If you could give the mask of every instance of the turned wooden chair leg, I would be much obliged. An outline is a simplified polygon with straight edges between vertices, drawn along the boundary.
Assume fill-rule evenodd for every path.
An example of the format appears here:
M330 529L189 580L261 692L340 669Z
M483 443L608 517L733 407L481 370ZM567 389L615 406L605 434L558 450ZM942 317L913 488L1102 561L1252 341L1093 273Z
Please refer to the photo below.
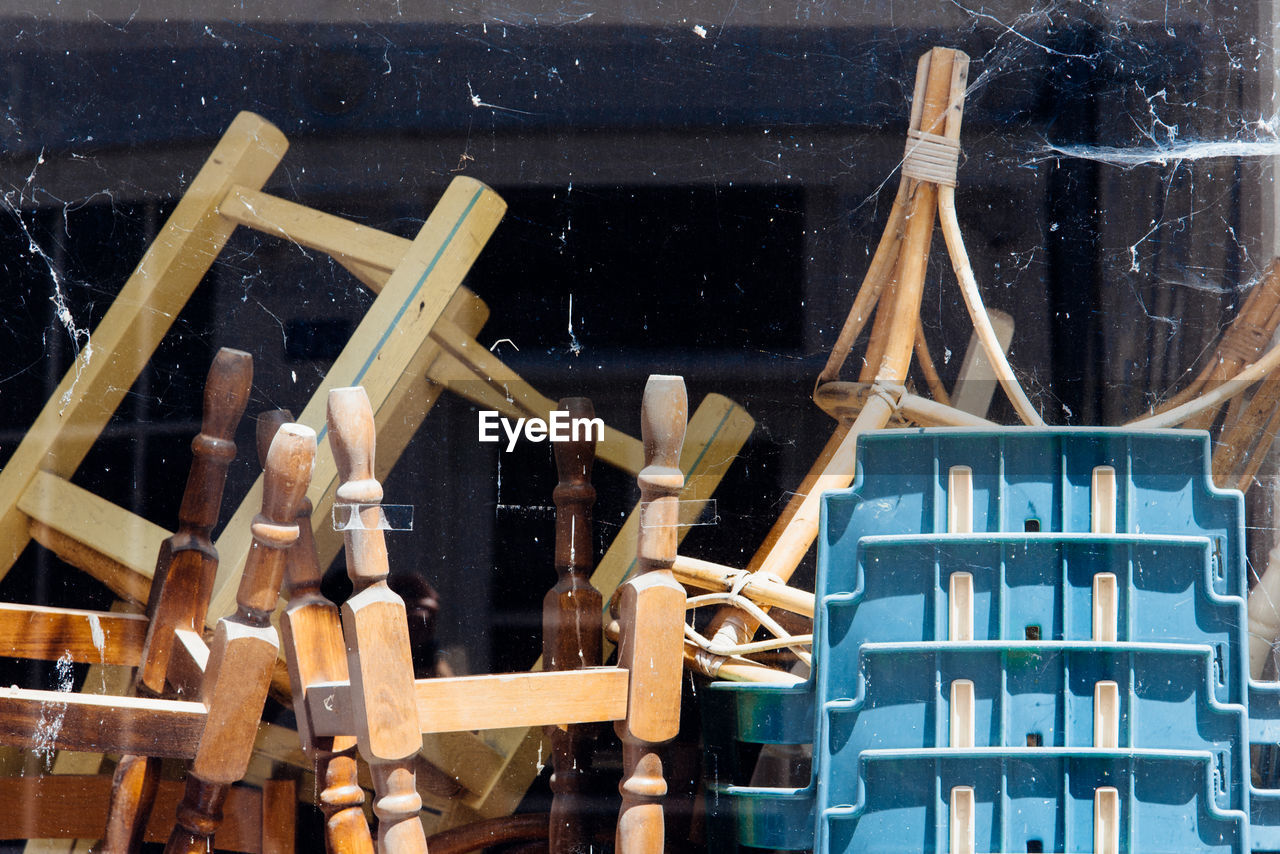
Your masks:
M196 854L212 849L212 835L221 820L221 807L230 785L242 777L248 765L280 644L270 619L280 593L286 551L299 537L295 517L309 482L315 454L315 433L308 428L294 424L279 429L268 453L262 511L252 522L254 545L247 558L237 596L237 613L218 622L200 697L209 713L190 770L184 798L178 809L177 823L166 847L167 854Z
M620 854L655 854L664 850L665 828L662 800L667 790L659 748L678 734L682 678L683 625L685 616L685 592L671 574L677 548L678 496L685 480L678 464L686 425L687 403L683 380L679 377L650 376L642 403L642 432L647 462L638 477L641 493L642 513L637 553L637 575L623 587L619 601L620 640L618 664L630 671L627 718L616 726L623 745L622 803L615 844Z
M580 435L553 445L559 480L552 496L556 507L555 567L558 577L555 586L546 594L543 604L543 661L545 670L569 670L602 665L602 596L588 581L594 565L591 511L597 493L591 484L591 471L595 453L595 439ZM550 812L548 847L550 854L573 854L588 851L594 837L587 792L591 775L590 753L598 726L573 723L565 727L551 725L545 729L550 742L553 770L550 785L554 794ZM560 408L569 412L572 424L594 416L592 404L587 398L572 398L560 401Z
M425 854L427 846L419 815L422 803L416 787L415 758L422 745L414 688L414 676L405 604L387 585L388 568L385 538L380 528L382 487L373 474L375 438L373 412L363 387L331 390L328 405L329 437L341 482L334 502L349 515L344 537L348 572L355 590L341 609L347 648L352 700L359 751L371 768L376 796L373 808L377 821L377 850L386 854Z
M179 530L163 543L158 556L148 604L149 624L133 691L150 696L164 696L176 630L200 631L203 627L219 559L209 535L218 519L228 469L236 454L234 434L248 400L252 383L252 360L248 353L224 348L217 353L208 374L204 391L202 429L192 442L193 459L179 513ZM126 854L137 850L150 814L158 781L159 761L145 757L124 755L117 766L101 854Z
M325 820L325 843L328 854L373 854L373 843L363 811L364 793L357 780L356 740L354 736L315 736L305 701L306 688L320 682L348 682L348 664L338 608L320 592L322 578L311 522L313 506L305 496L300 503L297 520L299 537L286 554L284 587L288 602L280 618L280 627L290 679L298 730L304 752L311 758L318 783L323 787L317 799ZM260 456L264 456L278 428L292 420L292 415L283 409L260 415L257 440Z

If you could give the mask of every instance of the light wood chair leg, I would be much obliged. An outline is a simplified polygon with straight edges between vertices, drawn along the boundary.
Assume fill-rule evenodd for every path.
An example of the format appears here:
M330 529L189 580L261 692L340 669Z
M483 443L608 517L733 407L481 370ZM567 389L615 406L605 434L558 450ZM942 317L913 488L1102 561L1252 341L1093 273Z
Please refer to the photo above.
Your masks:
M305 701L307 688L320 682L348 682L348 667L339 611L320 591L322 578L312 531L312 502L304 497L300 503L297 518L299 537L285 556L285 589L288 601L279 622L288 669L299 735L304 753L310 758L320 790L318 802L325 819L325 843L328 854L373 854L372 838L363 812L364 792L358 782L355 736L315 736ZM278 428L293 419L284 409L260 415L257 438L260 456L264 456Z
M642 507L637 552L637 576L623 586L619 602L619 618L622 631L619 647L619 664L630 672L627 718L616 727L623 744L622 804L615 843L620 854L651 854L664 850L665 824L662 802L667 790L659 748L678 734L683 662L684 589L673 578L670 568L676 557L679 518L678 497L685 481L678 463L686 426L687 402L683 380L679 377L651 376L645 390L641 415L646 464L638 476Z
M405 604L387 585L388 568L385 538L380 528L382 487L373 475L375 435L372 409L363 387L335 389L329 393L328 433L340 481L334 504L347 505L358 526L349 526L344 532L348 572L355 589L342 608L357 741L374 779L376 797L373 807L377 820L377 851L387 854L426 854L426 842L419 816L422 803L416 787L414 759L421 745Z
M317 682L347 682L347 648L342 639L342 621L337 607L320 593L320 564L311 530L311 498L303 498L298 507L298 539L284 556L284 589L289 601L280 615L280 637L284 646L302 750L310 758L320 792L317 801L325 819L325 850L332 854L372 854L374 847L364 813L365 793L357 779L356 736L316 736L312 730L306 702L306 689ZM294 419L286 409L262 413L257 421L257 450L263 462L277 430Z

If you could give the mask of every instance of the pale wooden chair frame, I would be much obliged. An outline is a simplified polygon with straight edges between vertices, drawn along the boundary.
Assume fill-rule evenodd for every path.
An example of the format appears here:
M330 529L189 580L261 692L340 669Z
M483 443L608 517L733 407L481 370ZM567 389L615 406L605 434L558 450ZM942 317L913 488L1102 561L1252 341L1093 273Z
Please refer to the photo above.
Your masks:
M328 253L378 295L300 418L301 423L322 423L325 394L334 387L361 383L371 396L384 449L378 474L384 477L445 387L510 416L546 415L556 407L474 340L488 310L460 281L506 210L503 201L482 183L456 177L415 240L393 236L269 195L261 190L288 148L283 134L259 116L242 112L233 122L91 337L94 356L82 351L0 475L0 577L32 538L131 602L146 602L156 551L170 532L70 483L71 476L238 224ZM466 732L425 741L423 755L455 777L470 793L457 821L510 812L528 785L540 739L531 731L503 733L495 747ZM727 398L710 394L693 418L683 458L690 484L680 513L696 517L754 426L748 414ZM261 479L245 497L216 544L222 559L207 620L210 626L234 609L235 574L249 550L248 522L261 498ZM115 659L78 644L87 661L134 665L139 621L120 614L102 627ZM637 517L634 512L592 579L610 594L632 568ZM333 460L322 442L310 495L315 520L327 520L337 484ZM639 441L606 427L600 458L635 474L643 457ZM263 756L308 767L297 748L267 731ZM92 635L88 615L54 614L48 620L81 640ZM321 561L333 560L341 541L326 524L314 526ZM194 666L203 658L198 646L183 655ZM439 803L447 827L455 802ZM273 680L277 689L287 691L282 667Z

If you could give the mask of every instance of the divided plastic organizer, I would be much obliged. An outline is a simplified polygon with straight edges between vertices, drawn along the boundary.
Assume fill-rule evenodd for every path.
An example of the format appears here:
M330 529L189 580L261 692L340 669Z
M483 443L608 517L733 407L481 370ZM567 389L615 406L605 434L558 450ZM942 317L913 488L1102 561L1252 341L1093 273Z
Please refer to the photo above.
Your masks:
M1133 852L1280 851L1280 792L1253 785L1249 745L1280 742L1280 686L1248 680L1242 495L1211 485L1209 437L1204 432L1049 429L883 431L859 439L857 476L851 489L825 495L819 540L813 677L796 687L716 683L702 693L711 851L750 847L831 852L950 852L952 789L970 787L974 851L1094 851L1098 790L1114 790L1118 799L1118 848ZM745 786L752 769L739 766L740 743L813 745L810 785L786 789ZM948 533L948 481L952 466L972 469L972 533ZM1093 533L1092 477L1097 466L1115 468L1115 533ZM1115 577L1114 639L1094 640L1094 578L1106 572ZM969 640L950 637L952 575L966 574L973 621ZM964 718L973 733L952 746L953 690L967 685ZM1119 700L1115 713L1100 698L1100 682ZM1116 715L1100 737L1095 714Z

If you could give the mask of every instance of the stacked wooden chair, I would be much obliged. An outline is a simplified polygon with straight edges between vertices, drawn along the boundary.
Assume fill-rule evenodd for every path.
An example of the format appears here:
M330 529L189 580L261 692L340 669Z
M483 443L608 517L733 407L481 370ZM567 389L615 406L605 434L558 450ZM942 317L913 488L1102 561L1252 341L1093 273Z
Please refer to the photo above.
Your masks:
M192 759L194 775L177 813L179 826L195 825L201 837L182 848L174 837L169 850L207 850L231 785L244 775L275 659L274 631L267 622L279 593L281 550L296 534L293 509L308 486L314 455L314 432L295 424L281 431L269 454L262 512L254 521L254 547L246 561L236 615L220 621L209 648L200 635L218 561L208 535L217 519L227 467L236 452L231 439L248 397L253 366L246 354L225 350L216 357L206 386L204 424L193 445L194 460L180 512L180 530L161 547L147 617L9 605L4 620L5 647L13 648L21 639L26 656L49 659L70 654L70 659L137 667L136 696L108 696L11 688L0 701L0 743L45 751L64 749L124 755L111 786L104 851L135 851L144 835L159 783L156 771L159 758ZM50 792L80 784L88 794L104 788L92 780L73 783L54 778L39 784ZM61 837L66 829L50 825L37 836ZM294 804L290 798L283 813L291 828ZM265 825L279 827L273 817Z
M354 594L341 608L340 626L337 610L317 593L318 571L303 539L290 560L290 600L282 621L301 733L326 785L320 796L326 814L328 843L331 851L370 851L358 801L349 749L353 740L371 770L375 786L376 851L394 854L427 850L413 765L423 734L478 729L555 726L615 720L624 748L623 803L617 829L618 851L652 854L663 850L664 826L661 800L666 788L657 748L678 734L685 591L671 576L679 525L678 498L685 479L678 466L687 410L683 381L673 377L652 377L646 389L642 413L646 465L639 474L642 512L635 576L623 585L618 601L621 632L618 667L569 667L566 658L582 662L599 651L599 595L587 593L582 570L590 563L588 451L580 444L561 453L562 482L557 495L566 512L559 526L558 561L562 574L546 603L550 668L543 672L414 680L404 604L387 586L388 567L381 508L382 489L374 475L374 424L367 396L360 387L331 391L327 431L343 481L337 492ZM568 815L580 811L570 767L582 732L569 729L557 743L558 771L551 837L558 850L569 850L583 832ZM580 647L570 636L569 616L586 618L586 640Z
M362 384L372 401L381 441L378 476L385 477L445 388L509 417L545 417L556 406L474 339L489 314L486 305L460 283L504 214L506 204L489 188L471 178L455 177L415 238L400 238L263 192L288 145L281 132L259 116L241 112L231 125L92 334L93 354L81 352L0 474L0 577L32 539L104 583L126 601L148 603L156 553L170 532L71 483L71 478L196 287L240 226L328 254L377 295L298 420L320 428L330 389ZM422 755L467 791L465 797L436 801L443 823L509 814L532 781L541 740L537 730L522 727L484 741L469 733L423 739ZM710 394L691 417L682 463L688 484L680 509L686 520L699 514L755 425L747 413L727 398ZM252 548L251 522L262 499L261 479L244 498L215 544L223 558L205 614L205 629L236 610L237 571ZM336 464L326 444L320 445L309 496L319 565L326 566L336 555L342 539L327 525L338 483ZM596 569L594 582L608 596L633 566L638 517L634 513ZM600 458L635 475L642 466L641 442L607 427L599 451ZM310 764L271 735L272 759ZM273 689L288 695L282 667Z

